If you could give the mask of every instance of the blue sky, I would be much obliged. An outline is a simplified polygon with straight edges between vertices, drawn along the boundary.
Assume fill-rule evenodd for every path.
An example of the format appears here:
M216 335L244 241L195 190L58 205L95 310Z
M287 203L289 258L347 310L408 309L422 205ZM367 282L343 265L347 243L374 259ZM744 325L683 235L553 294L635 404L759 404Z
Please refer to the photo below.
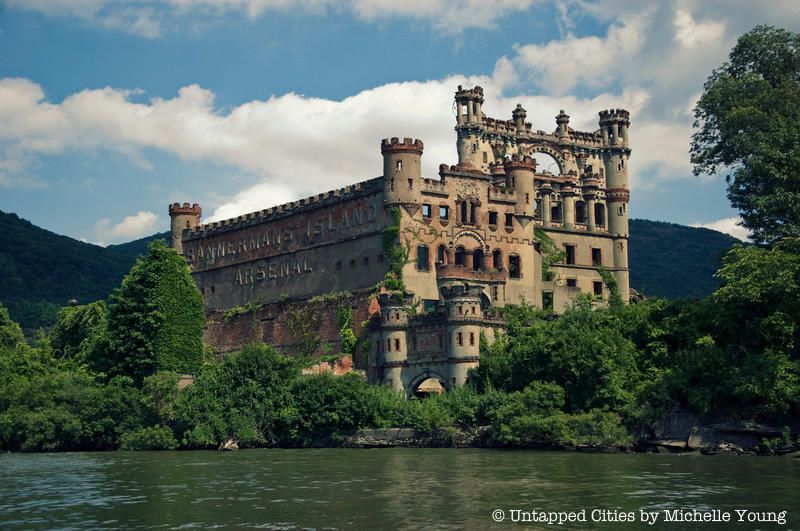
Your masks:
M434 178L438 164L456 160L452 92L460 84L482 84L488 97L483 110L492 117L507 118L517 101L524 104L535 129L553 130L557 110L565 108L576 128L595 130L598 110L622 106L632 111L631 214L635 217L703 225L742 235L726 198L723 178L693 177L687 156L693 105L709 72L724 61L737 36L761 22L799 31L800 11L793 2L764 2L679 0L647 3L612 0L549 2L530 0L477 1L295 0L0 0L0 210L13 212L55 232L99 243L119 243L168 228L167 203L174 201L201 202L206 219L223 219L375 176L381 172L379 139L389 136L415 136L425 141L424 172Z

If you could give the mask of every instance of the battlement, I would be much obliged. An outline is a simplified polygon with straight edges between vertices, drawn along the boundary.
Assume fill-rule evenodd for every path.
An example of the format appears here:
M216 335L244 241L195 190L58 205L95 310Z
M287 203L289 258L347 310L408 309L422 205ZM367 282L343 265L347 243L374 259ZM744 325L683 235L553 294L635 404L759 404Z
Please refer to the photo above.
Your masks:
M505 160L505 168L506 172L517 169L528 169L535 172L537 163L536 160L529 156L523 156L515 154Z
M397 137L393 137L390 139L383 139L381 142L381 154L401 152L416 153L414 154L422 155L424 145L422 141L418 139L413 139L406 136L402 141Z
M630 120L630 114L627 110L623 109L608 109L610 110L599 111L600 123L601 126L609 123L617 122L621 122L629 124Z
M482 286L473 284L460 283L443 286L441 288L441 292L446 302L455 299L472 299L480 301L483 290Z
M476 86L470 89L465 89L459 84L456 92L455 96L457 100L461 100L472 99L482 102L484 101L484 92L482 87L476 85Z
M190 239L201 238L219 232L225 232L242 227L271 221L311 210L326 207L336 203L342 202L380 192L382 188L383 177L379 177L360 182L337 189L316 195L236 217L205 224L194 227Z
M168 211L170 216L179 215L195 215L198 217L200 217L202 213L202 209L198 203L191 204L187 202L182 204L180 203L174 203L169 205Z

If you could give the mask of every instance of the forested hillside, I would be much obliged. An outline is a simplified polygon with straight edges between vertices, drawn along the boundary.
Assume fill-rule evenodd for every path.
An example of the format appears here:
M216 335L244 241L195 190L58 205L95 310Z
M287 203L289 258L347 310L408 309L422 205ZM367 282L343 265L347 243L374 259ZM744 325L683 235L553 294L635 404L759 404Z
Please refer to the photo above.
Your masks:
M712 293L721 283L713 275L721 266L721 257L736 243L743 243L732 236L709 229L684 226L678 224L635 219L630 221L629 260L631 287L649 297L679 298L684 297L705 297Z

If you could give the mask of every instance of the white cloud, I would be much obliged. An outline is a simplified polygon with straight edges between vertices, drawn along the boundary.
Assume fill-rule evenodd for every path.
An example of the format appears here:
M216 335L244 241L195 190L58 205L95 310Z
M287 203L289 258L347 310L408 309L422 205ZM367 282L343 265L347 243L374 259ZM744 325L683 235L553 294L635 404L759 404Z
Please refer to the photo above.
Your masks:
M578 85L596 88L604 86L616 79L622 66L628 63L640 50L645 40L644 29L649 17L645 14L625 18L624 22L611 24L605 37L589 36L579 38L569 34L564 40L553 40L544 45L530 44L517 47L514 62L519 69L527 73L539 87L551 94L564 94Z
M159 220L159 216L153 212L145 211L139 211L135 215L127 216L123 220L116 224L112 224L111 220L105 218L98 221L95 225L94 230L96 241L103 242L102 245L106 242L117 243L127 241L146 236L153 233L158 227Z
M403 18L427 22L438 31L454 35L468 28L493 28L499 19L511 13L527 10L536 0L403 0L349 0L345 1L329 0L4 0L6 7L36 11L49 16L70 17L108 29L118 30L150 38L158 37L163 33L164 27L173 25L182 18L192 17L200 20L212 21L229 13L243 14L253 20L268 12L305 13L315 15L324 15L332 11L348 11L360 20L371 22L394 18Z
M69 96L60 103L48 103L40 86L25 79L0 79L0 154L17 159L21 174L25 169L25 162L44 155L69 151L98 152L109 149L129 157L134 164L146 170L150 166L144 154L147 147L171 153L187 161L207 161L225 165L245 173L247 181L260 184L206 205L208 209L217 207L213 218L231 217L380 175L382 167L379 145L380 138L410 136L424 140L423 172L426 177L437 177L439 163L456 163L452 99L456 85L482 84L486 92L485 113L498 118L511 118L511 111L519 101L529 110L528 117L536 129L555 130L555 116L562 107L571 114L573 128L596 130L598 110L623 106L635 113L647 102L647 94L632 89L621 94L601 94L590 99L528 95L506 96L501 95L513 76L500 64L493 77L450 77L440 80L388 84L358 93L341 101L311 98L291 93L262 100L251 101L223 112L215 106L213 93L194 84L180 89L176 97L140 103L130 100L135 91L108 88L83 91ZM165 200L185 201L187 197L165 197Z
M740 217L729 217L705 223L700 223L698 222L691 225L693 227L703 227L730 235L742 241L750 241L750 235L748 230L741 225L742 221Z

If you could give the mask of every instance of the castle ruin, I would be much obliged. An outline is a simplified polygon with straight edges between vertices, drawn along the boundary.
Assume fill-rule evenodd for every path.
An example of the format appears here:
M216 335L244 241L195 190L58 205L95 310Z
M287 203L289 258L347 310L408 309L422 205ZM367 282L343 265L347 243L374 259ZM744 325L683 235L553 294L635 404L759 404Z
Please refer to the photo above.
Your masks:
M622 301L629 300L628 243L628 112L619 108L600 112L598 130L586 133L569 128L569 116L562 111L555 117L556 131L533 130L521 105L516 106L509 121L491 118L482 113L483 89L458 87L455 97L458 164L439 166L439 178L423 178L420 164L424 148L422 140L392 138L382 140L383 175L347 187L228 220L202 225L200 205L187 203L170 205L172 245L185 257L205 301L208 318L206 341L224 352L257 340L290 350L298 337L292 337L289 317L312 298L328 293L347 293L335 304L347 304L354 312L355 331L364 337L365 352L354 355L354 365L367 371L370 382L389 385L412 396L425 382L434 381L445 390L465 383L469 369L478 365L481 333L490 341L505 326L489 309L523 302L560 312L581 292L607 302L610 293L603 271L612 275ZM321 338L335 350L338 344L334 305L328 304L318 325ZM546 153L552 162L547 169L540 169L534 156ZM402 291L384 281L398 270ZM247 307L249 312L230 311ZM387 248L387 235L394 237Z

